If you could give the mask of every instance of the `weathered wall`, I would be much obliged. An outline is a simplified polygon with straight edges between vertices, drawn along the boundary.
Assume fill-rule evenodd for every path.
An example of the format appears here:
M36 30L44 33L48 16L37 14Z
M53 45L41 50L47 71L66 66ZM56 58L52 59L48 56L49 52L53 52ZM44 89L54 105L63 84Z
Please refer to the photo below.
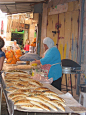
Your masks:
M80 4L79 0L72 0L74 1L68 0L67 1L63 0L64 1L60 0L58 3L58 0L51 0L51 3L47 4L45 4L43 5L43 9L42 26L41 43L41 50L40 54L42 55L44 51L43 43L43 39L47 36L51 37L54 41L55 46L57 44L58 44L58 48L60 52L61 56L61 59L71 59L77 62L78 45L79 33L79 22L80 14L79 16L80 12ZM57 4L61 4L62 3L67 3L68 5L68 7L67 12L64 12L52 15L48 15L51 7L53 7L57 5ZM75 76L73 75L72 77L73 81L73 85L76 85L75 80ZM70 87L71 83L70 80L70 76L68 76L68 84ZM59 25L60 26L58 30L56 29L56 25ZM52 31L56 31L56 34L53 34ZM63 76L63 83L65 83L65 80Z
M82 47L82 54L81 59L82 69L85 70L85 77L86 75L86 0L85 0L84 9L84 17L83 21L84 19L83 26L83 34Z
M42 22L41 35L41 49L40 54L42 57L42 55L44 51L43 44L43 40L46 36L47 28L47 4L43 4L43 11L42 18Z
M74 1L80 1L78 0L51 0L48 4L48 8L54 6L59 5L57 4L62 4Z
M71 59L75 61L77 61L78 44L79 30L79 17L80 9L79 11L80 6L79 8L80 4L79 1L74 1L72 2L68 2L68 7L67 12L64 12L52 15L49 15L50 9L48 7L49 3L48 5L44 4L43 9L42 27L42 31L41 40L42 38L41 42L43 39L43 38L47 36L51 37L54 41L55 45L58 44L58 48L60 52L61 56L61 59L65 59L66 58ZM43 53L43 51L44 51L42 42L41 43L41 53ZM58 30L57 31L56 25L60 26ZM56 31L56 34L53 34L52 31ZM54 0L55 4L59 4L58 3L58 0L57 3ZM52 3L53 5L53 0Z
M28 37L30 41L31 44L34 38L35 27L36 27L39 22L38 23L39 17L39 13L34 13L33 20L31 20L30 24L29 22L30 26L29 31L29 36Z

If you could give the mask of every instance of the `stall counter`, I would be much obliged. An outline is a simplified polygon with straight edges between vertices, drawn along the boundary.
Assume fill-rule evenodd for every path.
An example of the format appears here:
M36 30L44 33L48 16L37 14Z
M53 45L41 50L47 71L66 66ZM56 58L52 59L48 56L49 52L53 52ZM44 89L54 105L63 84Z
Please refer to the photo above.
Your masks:
M65 108L65 112L61 111L62 110L55 111L51 110L51 111L42 110L44 111L34 110L27 110L23 109L25 110L16 107L16 105L15 107L12 101L8 99L7 92L5 89L6 87L5 80L5 76L3 72L2 74L2 87L5 97L8 108L9 115L13 115L15 110L22 111L29 113L29 112L40 113L38 112L43 113L69 113L67 114L76 113L81 113L86 112L86 108L82 107L82 105L81 105L71 96L69 96L69 97L57 89L51 85L46 83L43 83L43 86L50 89L50 90L54 92L64 99L65 101L66 99L66 104L67 106Z

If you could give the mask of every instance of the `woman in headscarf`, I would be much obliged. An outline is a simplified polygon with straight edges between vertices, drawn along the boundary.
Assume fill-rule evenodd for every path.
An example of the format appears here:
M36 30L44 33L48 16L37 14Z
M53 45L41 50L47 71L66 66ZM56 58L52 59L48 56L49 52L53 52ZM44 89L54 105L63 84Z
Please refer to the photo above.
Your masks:
M48 78L53 78L53 81L51 85L52 85L58 89L61 90L61 78L62 74L61 61L60 53L56 46L54 46L54 42L51 38L47 37L45 38L44 38L43 42L45 50L44 57L39 60L33 61L38 64L42 64L42 69L44 69L48 71Z

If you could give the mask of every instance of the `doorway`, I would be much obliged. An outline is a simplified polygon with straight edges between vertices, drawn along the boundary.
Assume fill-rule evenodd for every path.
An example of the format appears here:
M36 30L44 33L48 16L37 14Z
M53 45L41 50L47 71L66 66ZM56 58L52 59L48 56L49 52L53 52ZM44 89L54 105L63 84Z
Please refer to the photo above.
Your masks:
M23 44L23 40L24 34L19 32L18 34L18 32L14 33L12 31L11 36L11 41L12 41L16 40L18 45L19 45L21 49L21 51L24 45Z

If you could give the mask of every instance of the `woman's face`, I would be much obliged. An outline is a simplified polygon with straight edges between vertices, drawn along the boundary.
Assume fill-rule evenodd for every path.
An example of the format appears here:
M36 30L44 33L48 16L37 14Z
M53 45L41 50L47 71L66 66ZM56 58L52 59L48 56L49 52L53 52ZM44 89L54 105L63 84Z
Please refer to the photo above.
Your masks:
M45 51L49 48L48 47L45 43L44 45Z
M17 44L14 40L14 45L16 45Z

